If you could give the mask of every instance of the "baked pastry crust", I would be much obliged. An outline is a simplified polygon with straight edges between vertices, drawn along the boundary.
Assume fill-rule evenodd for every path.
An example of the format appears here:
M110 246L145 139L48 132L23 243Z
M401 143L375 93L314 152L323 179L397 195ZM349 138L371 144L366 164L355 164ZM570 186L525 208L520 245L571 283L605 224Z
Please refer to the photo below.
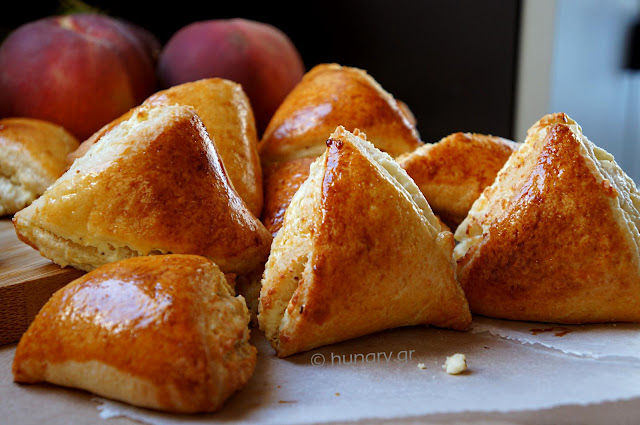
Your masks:
M284 214L296 192L308 177L311 163L313 163L314 158L299 158L293 160L281 163L273 164L265 169L264 176L264 206L261 221L274 237L282 225Z
M546 115L530 128L525 143L509 159L492 185L488 187L474 204L467 218L457 229L455 237L460 243L455 250L458 267L458 278L469 300L472 312L497 318L566 323L588 323L622 321L640 322L640 195L634 183L618 166L610 154L597 147L584 136L579 125L564 113Z
M168 253L197 254L210 258L225 272L240 273L252 270L268 257L271 235L251 213L230 184L216 150L195 110L188 106L155 106L148 105L106 134L35 202L14 216L14 224L19 237L61 266L69 265L87 271L104 264L133 256Z
M258 316L259 324L279 356L283 357L323 345L398 326L428 324L462 330L469 326L471 319L465 295L455 280L455 269L452 261L453 241L451 232L443 231L418 188L392 158L358 136L365 136L357 131L355 136L340 126L330 137L326 152L312 164L309 177L297 192L285 214L284 223L274 240L263 277Z
M299 158L294 160L273 164L265 169L264 184L264 188L265 202L261 221L274 237L281 228L285 213L293 197L301 185L305 182L309 175L311 165L315 159L313 158ZM452 231L437 214L436 216L442 229L448 231Z
M244 298L250 315L250 327L258 327L258 323L257 319L259 298L260 294L262 276L264 272L265 263L262 263L255 269L249 272L235 276L235 291Z
M414 149L422 144L415 126L411 122L412 116L404 104L402 108L390 93L386 92L365 70L333 64L320 64L311 69L291 92L276 111L267 128L259 145L259 151L263 165L305 157L317 157L324 152L326 140L339 124L352 132L357 128L366 133L369 139L377 148L388 153L394 157Z
M222 78L208 78L175 86L154 94L144 101L142 106L149 105L158 106L175 104L193 106L215 144L218 152L233 186L255 216L259 218L262 208L263 199L262 188L262 174L260 160L258 155L256 126L252 109L249 100L240 84ZM121 122L129 119L137 108L134 108L122 116L106 125L84 142L68 159L70 165L75 159L84 155L97 140Z
M28 205L45 191L56 179L62 175L66 167L66 156L79 146L79 141L61 126L42 120L30 118L5 118L0 121L0 216L13 214Z
M492 184L497 174L512 153L517 150L519 144L503 138L489 135L457 132L447 136L434 144L426 144L409 153L404 154L397 158L398 163L403 167L416 183L434 211L450 228L455 229L465 218L473 203L487 186Z
M257 350L249 344L248 313L243 297L235 297L223 274L215 264L204 257L188 255L164 255L132 258L101 267L72 282L55 293L41 310L19 342L13 364L14 381L24 383L45 382L87 390L96 394L144 407L183 413L216 411L232 393L244 386L254 372Z

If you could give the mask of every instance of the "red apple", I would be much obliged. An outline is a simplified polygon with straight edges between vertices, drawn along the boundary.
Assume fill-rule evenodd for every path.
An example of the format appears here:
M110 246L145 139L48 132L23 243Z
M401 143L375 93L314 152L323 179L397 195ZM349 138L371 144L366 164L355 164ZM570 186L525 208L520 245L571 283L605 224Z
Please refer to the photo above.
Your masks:
M162 85L168 87L205 78L218 77L228 79L241 84L251 102L259 133L263 131L274 112L290 91L301 79L305 71L303 62L298 51L287 35L272 25L243 19L211 20L192 23L178 30L166 44L160 55L158 69L159 78Z
M147 56L151 59L155 73L155 68L162 46L160 42L156 36L145 28L125 20L120 20L138 39L141 42ZM155 78L154 80L154 87L155 85Z
M144 41L144 37L153 37L145 30L133 31L133 24L102 15L92 14L78 14L74 15L49 17L23 25L10 34L0 48L0 116L21 116L43 119L62 125L82 141L104 125L138 104L156 90L155 64L150 52L153 47L153 41Z

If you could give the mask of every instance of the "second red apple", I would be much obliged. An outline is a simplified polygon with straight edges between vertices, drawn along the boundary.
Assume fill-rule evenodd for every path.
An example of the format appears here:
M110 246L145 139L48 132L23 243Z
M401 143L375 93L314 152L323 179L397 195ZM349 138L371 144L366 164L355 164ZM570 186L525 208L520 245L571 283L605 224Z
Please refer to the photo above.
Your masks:
M240 83L251 101L259 133L263 131L274 112L290 91L301 79L305 70L303 62L298 51L287 35L272 25L243 19L197 21L182 28L173 35L160 54L158 71L161 84L167 87L204 78L217 77L228 79Z

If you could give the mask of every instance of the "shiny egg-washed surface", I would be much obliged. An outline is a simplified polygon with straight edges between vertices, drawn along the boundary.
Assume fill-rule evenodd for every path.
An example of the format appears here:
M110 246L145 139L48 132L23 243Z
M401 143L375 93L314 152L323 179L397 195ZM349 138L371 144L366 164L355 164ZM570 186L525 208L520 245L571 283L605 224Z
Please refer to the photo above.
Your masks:
M467 329L471 319L464 294L456 282L452 260L453 238L450 232L432 228L421 209L391 181L392 177L374 163L356 144L368 143L341 129L332 134L326 153L314 165L309 178L299 190L286 214L284 223L273 243L272 254L266 266L261 295L261 325L281 357L322 345L393 327L420 324L429 324L457 329ZM296 237L288 232L304 230L306 259L280 325L265 322L270 310L277 308L282 284L290 278L296 266L287 262L296 258L287 258L290 241ZM307 197L318 199L318 203L296 212L301 206L296 200L304 189ZM305 215L313 217L304 229L296 229L294 220L304 220ZM388 161L402 171L389 156Z
M297 190L305 182L309 175L309 168L315 158L301 158L281 163L274 164L265 169L264 182L264 206L261 221L274 237L281 227L284 218L284 214Z
M609 181L599 176L594 165L597 159L590 157L580 134L572 127L570 119L565 114L554 114L544 118L529 131L528 139L500 173L495 184L487 188L457 232L455 237L462 243L455 249L458 260L458 277L474 313L505 319L575 323L622 321L640 321L640 273L638 256L619 220L616 203L619 194Z
M229 182L216 148L211 142L200 119L192 107L176 106L148 106L139 110L127 121L107 134L82 157L75 161L72 167L32 205L15 215L14 221L19 236L60 265L72 265L87 271L118 258L110 258L114 248L125 247L131 251L127 256L159 252L203 255L213 260L223 271L236 273L250 270L268 257L271 236L261 223L252 215ZM85 248L95 250L87 263L81 262L74 256Z
M304 157L318 157L325 149L325 143L331 133L340 125L351 131L358 129L366 133L369 140L377 147L395 157L402 153L410 151L422 144L409 112L403 112L403 107L368 74L360 69L340 66L336 64L320 64L311 69L291 92L276 111L265 132L259 146L262 164L269 164Z
M165 410L186 412L216 410L228 396L247 382L255 367L256 350L248 344L248 313L243 300L235 297L224 276L215 264L203 257L187 255L164 255L133 258L101 267L76 280L54 294L38 315L19 343L13 365L14 379L18 382L48 382L80 388L135 404Z
M178 104L192 106L202 121L216 147L233 186L255 216L259 217L262 207L262 174L257 149L257 138L255 121L249 100L239 84L221 78L209 78L183 84L155 93L143 102L142 106L149 105L157 106ZM70 163L84 155L93 144L121 122L129 119L138 108L134 108L117 119L106 125L81 144L79 148L69 156Z
M465 218L473 203L487 186L492 184L496 176L511 154L518 149L518 144L499 137L474 133L458 133L451 134L434 144L427 144L399 157L398 162L414 180L434 211L450 228L455 229Z

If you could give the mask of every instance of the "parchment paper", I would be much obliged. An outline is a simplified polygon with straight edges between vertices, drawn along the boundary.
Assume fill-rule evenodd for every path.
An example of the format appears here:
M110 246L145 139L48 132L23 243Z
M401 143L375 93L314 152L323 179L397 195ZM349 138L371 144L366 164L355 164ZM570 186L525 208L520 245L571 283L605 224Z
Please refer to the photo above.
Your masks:
M399 328L325 347L279 360L259 330L252 330L252 341L260 351L255 374L246 387L234 396L215 414L190 416L164 414L99 398L98 408L103 418L122 416L152 424L171 424L195 422L216 423L305 424L322 422L414 417L442 413L536 410L565 405L583 405L640 397L640 325L567 326L513 322L476 318L471 331L459 332L423 327ZM469 372L455 376L446 374L442 367L447 357L455 353L466 354ZM426 369L418 369L418 363L424 363Z
M487 332L492 335L527 344L538 345L558 350L564 353L583 357L619 359L629 361L640 361L640 324L575 325L560 325L513 321L507 321L476 317L473 322L472 333L479 333Z

